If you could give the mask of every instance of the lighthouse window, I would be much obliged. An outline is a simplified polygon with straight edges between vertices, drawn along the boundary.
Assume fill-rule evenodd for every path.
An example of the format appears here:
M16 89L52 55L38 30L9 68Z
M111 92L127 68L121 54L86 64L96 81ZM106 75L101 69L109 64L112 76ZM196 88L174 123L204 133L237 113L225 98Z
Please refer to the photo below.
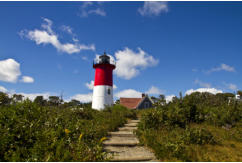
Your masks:
M111 93L110 89L107 90L108 95L112 94Z

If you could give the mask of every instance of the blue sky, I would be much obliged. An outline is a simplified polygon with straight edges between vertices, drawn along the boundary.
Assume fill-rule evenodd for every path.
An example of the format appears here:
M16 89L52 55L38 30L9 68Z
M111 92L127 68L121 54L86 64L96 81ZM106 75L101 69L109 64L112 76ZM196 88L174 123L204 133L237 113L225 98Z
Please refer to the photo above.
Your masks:
M94 70L92 66L92 60L105 51L117 60L117 68L114 73L114 83L116 87L114 91L115 99L122 96L133 97L140 96L141 91L156 96L164 93L168 98L181 92L186 93L195 91L224 92L233 92L242 88L242 8L242 2L97 2L0 2L0 17L1 23L0 38L0 90L9 93L21 93L30 98L40 94L47 96L63 94L66 100L75 98L85 102L90 101L92 90L92 80L94 80Z

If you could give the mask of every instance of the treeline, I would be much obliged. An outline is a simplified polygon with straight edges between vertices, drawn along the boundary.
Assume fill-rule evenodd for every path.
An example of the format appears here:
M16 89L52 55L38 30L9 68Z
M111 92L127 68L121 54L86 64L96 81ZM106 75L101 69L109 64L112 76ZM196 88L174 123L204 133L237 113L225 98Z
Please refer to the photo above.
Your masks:
M52 103L51 98L46 101L41 98L36 97L36 100L32 101L19 98L18 99L14 96L10 98L5 94L1 94L0 115L0 161L31 161L29 162L36 161L40 162L45 161L105 161L110 159L106 157L106 152L103 151L102 143L106 138L108 132L116 129L126 123L127 118L133 118L137 115L132 111L118 105L111 108L107 108L101 111L91 109L90 104L82 105L79 104L74 107L69 107L69 105Z
M63 99L58 96L49 96L48 99L46 99L42 96L36 96L34 100L33 101L34 103L39 105L40 106L56 106L64 108L67 107L79 106L82 107L87 107L91 105L91 103L82 103L79 101L75 99L70 100L72 101L67 102L63 100ZM26 99L28 99L29 98L25 98L23 95L19 94L14 94L11 96L8 95L8 94L1 92L0 93L0 105L4 106L9 105L15 104L20 102L20 103L24 101Z
M227 93L220 93L215 95L210 93L202 93L196 92L184 97L175 97L170 103L165 103L162 95L156 102L155 108L141 111L141 121L137 133L142 143L151 147L155 152L158 158L163 161L242 161L242 155L241 157L242 149L242 105L241 101L235 99L233 94Z

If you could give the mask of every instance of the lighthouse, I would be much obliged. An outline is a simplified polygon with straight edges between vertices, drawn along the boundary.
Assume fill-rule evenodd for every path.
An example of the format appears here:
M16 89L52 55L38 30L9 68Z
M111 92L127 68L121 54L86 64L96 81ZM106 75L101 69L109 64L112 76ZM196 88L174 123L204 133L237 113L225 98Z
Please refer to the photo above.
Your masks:
M105 106L109 106L113 105L113 70L116 68L114 59L110 58L110 56L106 55L105 51L104 54L95 59L93 63L93 67L95 70L95 76L93 92L92 107L94 109L101 110L105 108Z

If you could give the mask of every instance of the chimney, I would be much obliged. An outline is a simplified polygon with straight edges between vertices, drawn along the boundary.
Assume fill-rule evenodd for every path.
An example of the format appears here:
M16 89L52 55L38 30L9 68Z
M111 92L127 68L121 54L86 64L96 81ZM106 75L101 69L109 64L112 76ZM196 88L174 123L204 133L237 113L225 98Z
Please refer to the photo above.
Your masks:
M145 93L142 93L142 98L146 96Z

